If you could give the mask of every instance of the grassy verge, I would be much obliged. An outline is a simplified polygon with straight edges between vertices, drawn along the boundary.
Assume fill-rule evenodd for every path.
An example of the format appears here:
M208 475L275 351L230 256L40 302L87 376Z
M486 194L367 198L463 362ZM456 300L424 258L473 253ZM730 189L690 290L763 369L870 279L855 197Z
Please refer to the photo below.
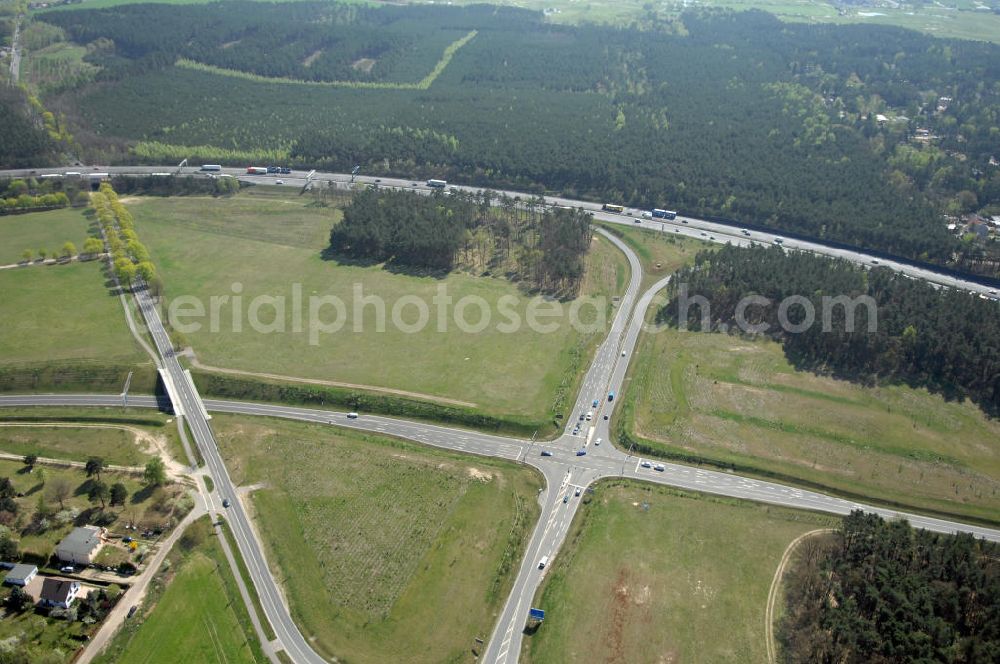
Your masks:
M205 465L204 459L194 437L186 418L181 418L181 424L184 428L188 444L194 457L193 463L200 468ZM183 447L183 443L181 443L181 448L182 458L186 464L192 462L188 457L187 452ZM181 442L179 438L177 442Z
M643 292L655 282L675 272L682 267L692 262L696 252L719 246L712 243L685 237L676 237L666 233L638 228L626 227L618 224L600 223L599 225L623 240L637 255L643 270L643 277L640 288Z
M994 443L1000 436L1000 422L989 420L973 404L950 402L924 391L898 386L869 388L792 369L777 343L753 341L722 335L665 330L642 338L624 408L616 423L626 444L634 444L639 453L709 463L820 488L856 499L864 498L909 509L994 523L1000 520L1000 451Z
M220 448L236 484L263 484L251 494L255 518L276 578L282 584L296 623L318 651L344 661L438 662L463 660L476 637L486 639L513 580L512 571L538 513L535 497L542 480L532 471L503 461L463 456L400 441L301 423L218 415L214 421Z
M262 663L267 661L256 638L234 580L208 518L204 517L189 526L153 581L141 608L123 627L105 650L95 661L101 663L142 661L148 664L182 662Z
M120 393L130 371L134 371L129 394L153 394L157 388L158 376L154 365L150 362L139 364L112 364L99 361L82 361L66 360L53 362L0 362L0 392L80 392L114 394Z
M274 640L276 635L264 612L258 593L247 568L245 562L240 554L239 548L227 522L222 521L222 530L236 561L242 579L252 600L257 617L268 640Z
M546 610L545 623L523 643L522 661L548 663L586 661L640 662L671 661L725 662L766 662L764 617L771 578L787 544L801 533L835 523L833 518L728 499L693 494L642 483L610 480L597 484L574 519L566 544L554 561L532 605Z
M406 391L404 398L447 406L426 416L468 422L467 414L446 409L469 409L499 422L485 423L486 428L507 427L506 422L526 422L532 431L563 413L566 391L571 391L604 331L575 330L569 315L570 303L562 303L563 314L551 333L535 332L527 323L527 309L532 300L506 279L452 273L447 276L389 271L378 265L348 264L322 258L330 228L341 218L339 209L318 207L285 191L254 191L228 198L140 199L129 204L165 280L168 301L190 294L203 303L206 314L199 329L184 328L185 319L174 326L194 348L201 365L290 377L362 385L358 390L330 387L323 398L341 401L367 387ZM620 253L607 241L597 239L590 254L583 292L588 295L616 294L626 264ZM344 325L338 332L310 337L308 321L309 302L312 297L336 298L345 303ZM492 312L486 330L466 332L454 320L458 302L467 296L482 298ZM392 323L392 309L403 298L417 298L430 308L429 324L416 333ZM262 388L202 376L206 390L216 385L220 391L288 390L295 399L315 400L317 391L294 387ZM275 331L258 331L250 325L249 308L254 297L284 298L280 314L267 304L260 318L277 322ZM497 303L504 297L514 298L521 323L512 332L499 325L505 320ZM407 414L423 407L397 401L393 394L375 404L380 411ZM384 302L384 328L379 323L378 305L359 305L358 293ZM218 298L216 325L213 332L210 316L212 297ZM439 318L439 288L453 303L442 305L444 323ZM397 316L412 324L413 306ZM295 317L295 297L301 297L302 317ZM322 312L324 322L334 315L330 307ZM583 319L593 314L589 307L580 312Z
M76 461L83 461L92 456L101 456L111 465L141 466L152 457L148 443L132 430L122 425L61 423L57 426L33 425L26 423L13 423L8 426L0 426L0 451L20 455L32 454L43 457Z
M311 406L331 407L361 412L385 414L414 419L442 422L482 430L488 430L515 435L530 435L535 429L547 434L556 430L549 421L523 421L484 414L473 409L456 406L446 406L425 401L356 390L308 385L300 383L244 378L198 370L191 373L202 396L226 399L284 403Z
M163 441L173 458L182 463L187 462L172 416L153 409L46 407L6 408L0 408L0 422L19 423L25 424L47 422L74 424L89 424L136 427ZM134 457L138 448L133 441L124 446L109 447L99 433L95 435L91 443L82 448L74 437L66 437L62 430L52 429L43 442L52 446L30 450L16 449L15 453L33 451L41 456L73 460L84 461L92 455L103 456L108 464L135 465L127 460ZM0 433L11 436L18 431L0 428ZM0 450L10 451L14 450L0 444ZM122 457L117 456L116 449L120 450Z

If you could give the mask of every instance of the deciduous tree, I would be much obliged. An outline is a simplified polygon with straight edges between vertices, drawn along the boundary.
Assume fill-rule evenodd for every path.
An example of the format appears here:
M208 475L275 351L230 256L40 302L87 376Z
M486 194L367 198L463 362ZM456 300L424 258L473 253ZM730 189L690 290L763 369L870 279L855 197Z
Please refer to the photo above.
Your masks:
M158 457L153 457L146 464L144 472L144 482L149 486L159 486L165 483L167 478L165 465L162 459Z
M121 482L117 482L110 487L110 503L113 505L124 505L125 502L128 496L128 491L125 485Z

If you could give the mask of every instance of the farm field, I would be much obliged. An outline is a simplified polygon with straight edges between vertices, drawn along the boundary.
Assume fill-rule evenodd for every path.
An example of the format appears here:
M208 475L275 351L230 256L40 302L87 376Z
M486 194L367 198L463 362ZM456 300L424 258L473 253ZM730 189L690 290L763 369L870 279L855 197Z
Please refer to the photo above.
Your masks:
M64 243L68 241L73 242L79 251L89 234L90 221L87 217L86 210L81 208L65 208L49 211L0 216L0 229L5 239L0 248L0 266L20 262L24 251L29 249L33 255L33 259L37 259L39 250L44 249L52 257L61 250Z
M858 5L855 11L844 15L838 14L838 5L820 0L700 0L695 3L684 3L684 7L696 6L726 8L742 11L756 9L772 13L785 21L819 23L862 23L905 27L943 38L971 39L1000 42L1000 17L987 11L975 10L976 3L965 1L945 5L936 3L921 6L910 4L894 9L883 3L869 7ZM650 4L645 0L603 0L583 2L575 0L497 0L493 4L517 6L537 10L553 9L557 11L548 14L548 20L562 23L601 22L615 24L625 24L643 17ZM477 0L456 0L453 4L472 4ZM96 0L100 2L116 0Z
M663 329L640 340L638 361L634 363L623 419L626 427L652 451L666 455L696 458L799 480L878 501L996 521L1000 515L1000 424L987 419L972 403L947 402L940 396L902 386L866 387L794 370L784 358L780 345L769 341L750 341L729 336Z
M454 661L466 657L475 637L489 638L495 614L506 597L524 542L539 513L535 497L542 480L530 470L497 460L470 457L328 427L266 419L218 415L212 420L221 451L236 484L258 486L248 498L274 574L283 587L298 626L319 652L343 661L370 662L391 661L428 662Z
M682 5L727 8L742 11L756 9L772 13L785 21L819 23L862 23L905 27L943 38L971 39L998 42L1000 38L1000 17L987 11L976 10L976 2L962 1L946 5L932 4L921 6L908 5L894 9L883 3L876 7L859 6L857 10L843 15L839 14L835 4L821 0L702 0ZM650 4L645 0L591 0L587 2L575 0L495 0L490 4L516 6L537 11L550 10L546 17L549 22L576 24L583 22L606 23L620 25L643 19ZM143 0L88 0L86 8L100 8L138 3ZM209 0L162 0L170 4L203 4ZM478 4L478 0L454 0L450 4ZM80 8L76 5L65 5L56 9ZM339 0L343 2L358 2L364 4L366 0ZM279 2L296 0L274 0Z
M139 661L148 664L183 662L214 662L232 664L249 664L265 662L229 567L208 517L204 517L190 526L168 558L170 565L164 567L155 579L141 610L124 626L101 656L93 661L104 664L134 662Z
M552 564L532 605L546 610L546 619L534 635L524 638L521 661L543 663L590 661L637 662L766 662L765 627L766 602L773 574L787 545L800 534L837 523L832 517L677 491L643 483L612 480L598 483L575 517L565 545Z
M130 334L119 299L109 292L99 261L83 263L32 267L0 271L0 291L5 295L0 301L0 318L5 322L0 328L0 369L7 365L90 361L108 364L136 364L148 361Z
M423 398L544 422L559 411L562 396L577 379L603 332L575 331L564 314L553 333L534 332L527 323L528 297L508 280L454 272L448 275L392 272L379 266L342 263L323 256L330 229L342 215L338 209L314 207L293 193L259 192L254 189L230 199L133 199L128 205L164 279L167 300L194 295L210 313L210 297L241 295L243 304L239 325L232 325L233 302L220 306L216 332L206 317L198 330L175 325L194 350L200 365L406 391ZM595 239L583 288L584 294L609 298L623 288L628 275L625 257L606 240ZM344 325L337 333L311 336L308 315L310 297L338 297L344 304ZM255 296L275 296L287 299L278 331L254 331L247 316ZM486 329L465 331L455 322L460 300L467 296L479 297L490 306ZM406 327L418 320L415 307L400 308L394 325L391 311L403 297L426 303L429 314L425 328L414 331ZM506 319L497 307L500 298L516 298L521 324L512 331L504 331ZM379 327L376 304L362 306L355 294L384 301L384 330ZM463 319L474 323L481 320L480 306L466 307ZM300 292L302 317L294 320L294 292ZM275 309L265 306L259 320L273 321ZM321 313L323 321L332 321L337 315L329 305ZM440 309L434 298L442 294L453 299ZM596 316L592 308L584 308L580 317L588 321ZM600 312L610 317L610 305Z

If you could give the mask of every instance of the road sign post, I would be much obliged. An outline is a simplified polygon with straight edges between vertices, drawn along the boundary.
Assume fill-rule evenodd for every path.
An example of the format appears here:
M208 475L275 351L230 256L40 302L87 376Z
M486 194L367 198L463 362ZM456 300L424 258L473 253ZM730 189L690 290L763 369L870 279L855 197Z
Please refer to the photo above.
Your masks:
M528 621L526 627L530 630L534 630L538 628L544 620L545 616L545 611L537 608L530 608L529 612Z
M131 380L133 375L133 371L129 371L121 394L122 398L122 402L123 408L127 406L127 395L130 385Z

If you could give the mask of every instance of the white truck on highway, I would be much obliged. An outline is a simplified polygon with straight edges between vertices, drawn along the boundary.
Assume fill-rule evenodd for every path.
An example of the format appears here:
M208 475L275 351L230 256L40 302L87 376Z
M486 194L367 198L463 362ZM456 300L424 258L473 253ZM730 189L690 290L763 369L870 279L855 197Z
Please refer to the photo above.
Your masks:
M549 558L548 556L543 556L539 561L538 565L538 569L544 569L546 566L548 562Z

